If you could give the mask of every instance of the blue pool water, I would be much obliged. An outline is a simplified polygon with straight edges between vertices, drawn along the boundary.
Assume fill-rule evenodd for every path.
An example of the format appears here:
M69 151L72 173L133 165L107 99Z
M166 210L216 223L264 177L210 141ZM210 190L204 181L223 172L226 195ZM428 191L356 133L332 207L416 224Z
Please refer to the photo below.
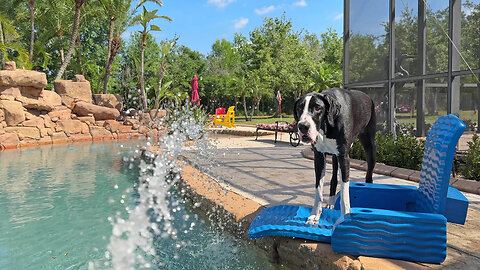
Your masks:
M108 217L114 217L117 212L126 213L125 206L133 207L132 201L135 196L134 191L126 192L138 180L138 172L129 159L136 155L137 145L145 142L126 142L77 143L68 145L48 146L0 152L0 269L103 269L111 267L106 248L112 233L112 225ZM280 267L270 264L263 253L217 228L205 219L192 212L190 205L183 204L178 196L172 195L170 203L178 238L174 240L169 237L156 236L154 244L157 255L152 261L152 269L276 269Z

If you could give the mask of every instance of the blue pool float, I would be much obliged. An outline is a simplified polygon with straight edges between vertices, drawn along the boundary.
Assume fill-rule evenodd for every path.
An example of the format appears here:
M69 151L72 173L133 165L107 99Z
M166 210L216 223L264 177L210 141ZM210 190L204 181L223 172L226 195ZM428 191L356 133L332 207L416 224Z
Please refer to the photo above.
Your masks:
M305 222L310 214L311 207L284 205L270 207L260 212L251 224L248 234L251 239L267 236L280 236L295 237L330 243L336 253L390 258L429 263L440 263L445 260L447 244L447 222L461 224L465 223L469 201L460 191L449 185L450 176L456 145L465 128L465 124L455 115L447 115L439 118L429 132L426 141L420 177L419 187L403 185L394 185L359 183L350 183L350 194L351 212L342 216L339 209L339 198L336 202L334 209L324 209L318 225L310 225Z

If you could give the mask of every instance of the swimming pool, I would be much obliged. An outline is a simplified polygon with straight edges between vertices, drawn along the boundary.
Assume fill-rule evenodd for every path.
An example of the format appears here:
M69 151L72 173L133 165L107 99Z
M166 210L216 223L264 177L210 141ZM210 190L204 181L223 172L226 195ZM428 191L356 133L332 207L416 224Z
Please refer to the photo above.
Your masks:
M128 160L136 155L137 145L145 142L132 141L128 142L101 142L46 146L0 152L0 269L102 269L110 267L106 246L112 233L112 218L118 212L125 213L125 206L133 207L132 198L136 196L134 192L127 192L138 179L138 171ZM176 240L159 235L155 237L154 244L157 256L152 262L152 269L275 269L279 266L270 264L263 253L215 227L207 220L200 217L192 211L190 206L183 204L178 196L173 195L170 199L170 207L174 220L173 225L178 232Z

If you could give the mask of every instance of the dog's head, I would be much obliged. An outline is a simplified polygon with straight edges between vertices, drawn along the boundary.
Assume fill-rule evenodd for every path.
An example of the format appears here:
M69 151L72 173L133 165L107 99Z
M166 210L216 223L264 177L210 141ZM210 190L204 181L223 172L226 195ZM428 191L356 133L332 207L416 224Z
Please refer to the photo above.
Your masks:
M340 110L340 106L333 95L312 92L296 100L294 107L294 116L297 123L300 138L303 142L310 143L315 143L319 134L325 134L327 125L334 126L335 120L338 116Z

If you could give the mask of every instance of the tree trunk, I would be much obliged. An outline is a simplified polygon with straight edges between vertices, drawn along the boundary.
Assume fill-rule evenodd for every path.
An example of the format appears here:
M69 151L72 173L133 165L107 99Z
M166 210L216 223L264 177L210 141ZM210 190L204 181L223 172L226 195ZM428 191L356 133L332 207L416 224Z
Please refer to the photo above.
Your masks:
M245 93L242 93L242 98L243 104L245 115L245 121L248 121L248 115L246 103L246 97Z
M111 66L111 62L114 62L110 60L111 56L112 46L113 41L114 29L115 17L111 17L110 20L109 34L108 45L107 60L106 58L105 74L104 78L103 93L107 95L108 89L108 83L110 72Z
M144 34L143 33L142 38L141 54L140 71L140 84L142 99L142 106L144 111L148 110L147 109L147 100L145 91L144 78L144 53L146 45L146 35Z
M254 113L255 110L260 102L260 98L258 98L258 99L254 97L253 100L252 105L252 109L250 117L250 120L248 121L252 121Z
M80 36L81 35L77 34L76 45L77 43L76 50L76 55L77 63L79 67L80 71L80 74L84 74L82 59L81 53L82 51L82 45L81 41Z
M61 78L65 71L69 62L71 59L75 45L79 26L80 18L81 8L83 4L86 0L76 0L76 5L75 9L74 22L71 39L70 38L69 48L66 55L65 59L62 64L55 79L56 80Z
M30 18L30 28L31 32L30 39L30 43L29 58L30 62L33 62L33 58L34 42L34 2L36 1L32 0L29 0Z
M61 63L62 63L62 65L65 60L65 58L63 46L61 46L59 50ZM61 41L63 38L63 36L60 32L58 35L59 40Z
M158 112L159 106L160 95L162 84L163 78L165 74L166 68L165 64L163 63L162 62L161 67L160 73L159 75L158 90L156 95L155 104L154 108L156 109L155 118L156 118Z
M1 22L0 21L0 44L4 45L4 41L3 26ZM5 63L5 59L3 51L0 51L0 68L3 69Z

